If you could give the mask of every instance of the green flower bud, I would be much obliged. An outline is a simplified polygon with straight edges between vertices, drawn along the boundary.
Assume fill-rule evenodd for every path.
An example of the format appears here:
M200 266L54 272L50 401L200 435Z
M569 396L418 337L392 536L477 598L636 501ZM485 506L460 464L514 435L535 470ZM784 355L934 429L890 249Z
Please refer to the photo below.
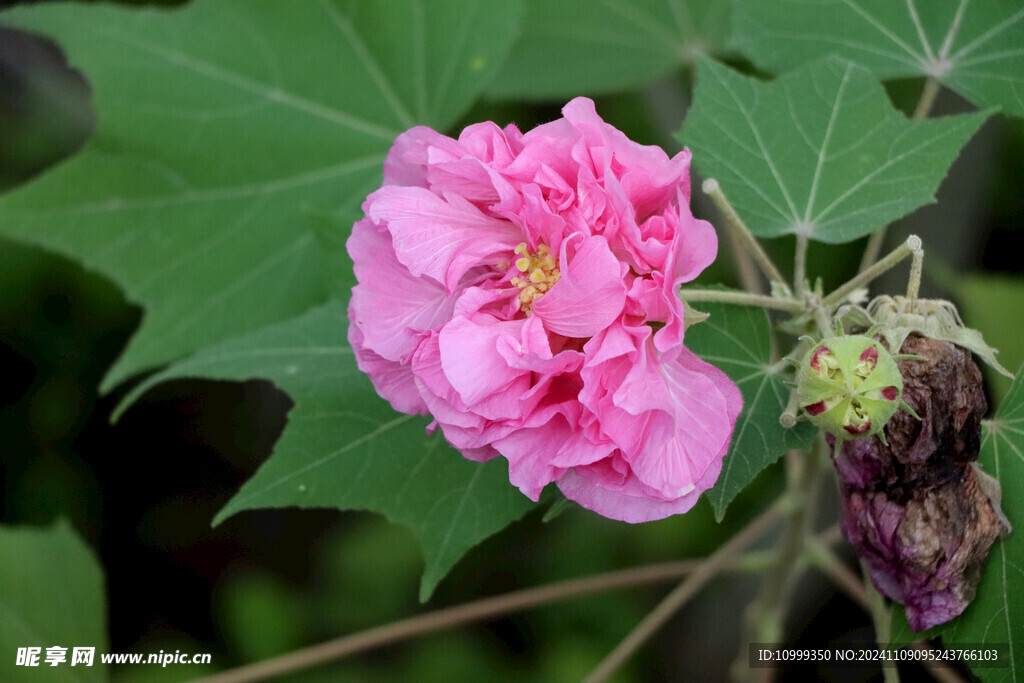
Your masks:
M877 340L861 335L844 335L823 340L814 344L798 368L796 378L799 403L813 424L841 440L879 435L884 441L883 428L900 407L905 405L902 400L903 380L894 358Z

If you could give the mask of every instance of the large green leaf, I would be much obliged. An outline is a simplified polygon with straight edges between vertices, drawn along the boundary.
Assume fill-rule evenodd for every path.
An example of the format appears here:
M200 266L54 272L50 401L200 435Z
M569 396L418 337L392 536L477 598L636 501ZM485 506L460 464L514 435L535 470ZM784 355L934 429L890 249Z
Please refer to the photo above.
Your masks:
M333 260L326 258L315 235L320 216L351 211L379 181L382 158L398 133L419 122L441 128L451 125L495 72L517 33L521 7L515 0L498 3L475 0L197 0L176 11L49 3L3 12L0 21L56 38L92 83L99 128L81 155L0 201L0 233L63 253L112 278L132 300L146 307L143 325L104 382L108 388L132 374L182 356L220 340L299 313L328 298Z
M778 420L786 407L790 392L784 373L788 365L771 360L772 339L769 318L762 309L722 304L698 303L697 307L711 315L708 319L686 331L686 346L706 360L723 370L740 388L744 402L718 482L707 494L719 522L723 518L727 507L740 491L762 471L790 449L809 447L817 431L810 423L802 422L791 428L784 428Z
M513 49L509 59L488 91L490 95L508 98L567 98L584 93L591 94L637 88L692 60L697 54L718 53L723 46L729 33L729 0L528 0L522 36Z
M505 461L499 458L482 465L466 460L438 435L425 436L426 419L395 413L385 401L379 398L368 379L358 369L346 337L349 322L344 304L335 300L303 315L209 347L147 379L125 401L125 405L157 383L173 378L204 377L229 380L268 379L288 393L295 403L274 453L216 517L215 523L243 510L271 507L370 509L410 528L424 547L426 568L421 585L421 598L425 600L439 581L467 550L523 515L535 505L509 483Z
M99 563L90 549L66 522L59 522L48 528L0 527L0 632L0 650L3 654L2 677L4 681L48 682L53 681L107 681L107 669L100 662L100 655L109 651L107 632L104 578ZM16 656L19 648L41 648L37 666L16 666ZM92 667L81 663L71 666L75 647L94 648ZM67 648L64 662L53 666L46 663L47 647Z
M747 77L711 60L702 59L694 102L678 139L691 148L695 164L705 178L716 177L733 205L755 234L768 237L795 233L832 244L854 240L934 200L934 193L963 145L987 117L984 113L910 122L892 107L883 89L865 69L835 58L817 62L766 83Z
M1005 113L1024 116L1024 6L1017 0L909 0L900 3L893 0L735 0L734 44L759 65L770 70L784 70L831 52L862 64L884 79L930 75L981 107L1000 106Z

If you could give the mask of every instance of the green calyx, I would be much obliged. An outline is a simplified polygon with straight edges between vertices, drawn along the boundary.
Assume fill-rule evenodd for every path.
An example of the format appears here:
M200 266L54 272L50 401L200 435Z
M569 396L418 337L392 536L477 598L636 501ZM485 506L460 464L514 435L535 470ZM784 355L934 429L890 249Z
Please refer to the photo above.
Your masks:
M894 414L902 407L915 414L902 400L903 382L896 360L883 345L873 338L862 335L841 335L814 343L797 368L796 387L799 404L811 422L836 438L838 442L877 435L884 441L883 429Z

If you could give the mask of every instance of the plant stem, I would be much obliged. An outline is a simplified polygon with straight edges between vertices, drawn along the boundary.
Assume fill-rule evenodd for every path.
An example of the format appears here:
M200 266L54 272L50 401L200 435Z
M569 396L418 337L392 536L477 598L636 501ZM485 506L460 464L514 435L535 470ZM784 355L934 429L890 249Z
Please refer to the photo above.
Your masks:
M884 599L871 582L869 573L862 563L863 584L870 603L870 612L874 625L876 642L879 647L886 647L891 641L891 612L884 603ZM885 683L900 683L897 667L888 667L883 665L882 670Z
M679 296L687 302L718 302L752 306L780 310L792 313L798 313L804 310L803 306L798 302L790 300L781 299L770 296L738 291L698 289L682 289Z
M928 117L938 94L941 90L941 85L934 77L930 77L926 80L912 116L913 120L922 120ZM875 231L870 237L863 255L859 270L864 271L876 262L881 252L889 226L887 225Z
M605 680L641 646L707 582L736 557L741 550L756 540L775 523L779 515L779 505L773 505L713 553L690 575L655 607L599 665L586 679L586 683L599 683Z
M806 550L807 556L813 566L819 569L832 580L835 585L865 610L870 613L872 605L869 597L860 578L825 544L816 538L810 538L807 543Z
M728 237L731 251L743 290L756 294L763 294L765 290L757 266L748 250L743 245L735 230L730 229L726 231Z
M813 517L813 506L817 496L817 484L824 439L820 434L814 448L808 452L792 451L786 454L787 488L783 499L786 503L786 525L779 543L775 566L765 576L759 595L746 611L743 637L732 671L734 680L744 680L748 671L748 655L751 643L779 643L783 637L785 615L795 578L800 566L799 562ZM771 668L761 672L766 677L770 676Z
M438 610L342 637L257 663L229 670L201 679L201 683L238 683L261 680L310 668L367 650L454 626L550 603L617 589L672 581L696 571L705 561L696 559L654 564L564 581L508 593ZM726 562L722 569L741 568L744 561L741 557L734 562Z
M888 230L888 225L885 225L871 234L866 245L858 272L862 272L871 267L877 260L880 254L886 238Z
M822 299L822 305L827 308L838 304L844 298L856 289L863 287L879 276L884 273L921 248L921 239L915 235L910 235L904 243L895 249L888 255L868 268L862 271Z
M795 426L798 419L797 412L799 409L799 397L797 392L794 388L790 393L786 408L779 418L780 424L786 428L791 428Z
M798 234L796 238L796 245L794 263L794 271L793 292L801 292L805 290L804 283L807 278L806 273L806 262L809 239L806 235Z
M912 116L913 120L922 120L928 117L938 94L941 90L941 83L933 77L928 77L925 82L920 96Z
M726 197L718 181L712 178L704 181L702 189L712 200L723 215L730 232L752 257L770 282L786 287L785 281L778 269L771 260Z
M860 605L867 613L872 614L876 607L876 602L869 594L864 582L830 549L822 535L808 539L806 550L812 565L820 569L849 597ZM963 679L950 667L940 660L931 660L925 659L920 662L939 683L963 683ZM931 649L926 641L918 641L913 645L919 649L927 650ZM879 646L887 644L879 640ZM877 591L872 591L877 595Z
M913 251L912 261L910 275L908 280L907 295L907 299L912 301L918 298L922 276L924 251L920 248Z

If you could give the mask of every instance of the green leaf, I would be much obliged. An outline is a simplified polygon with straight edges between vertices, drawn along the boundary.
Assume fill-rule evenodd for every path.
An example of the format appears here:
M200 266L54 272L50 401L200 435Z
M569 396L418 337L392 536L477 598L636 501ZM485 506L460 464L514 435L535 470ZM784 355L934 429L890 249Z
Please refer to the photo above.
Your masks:
M702 59L694 102L678 139L691 148L694 162L704 177L717 179L733 205L755 235L771 237L795 233L828 243L850 242L934 200L934 193L963 145L988 116L982 113L911 122L892 107L883 89L867 71L851 63L833 59L819 61L767 83L743 76L710 60Z
M858 62L883 79L931 76L982 108L1000 106L1005 113L1024 117L1024 9L1019 0L908 0L902 3L891 0L735 0L734 45L760 66L771 71L785 70L829 53Z
M584 93L593 94L638 88L693 60L697 54L720 54L729 33L729 0L527 0L523 34L512 50L511 56L488 91L489 95L502 98L565 99Z
M759 308L720 304L700 303L699 308L711 316L705 321L686 330L686 346L725 372L738 386L745 400L718 482L707 494L717 520L721 521L729 504L761 471L776 461L784 453L794 448L807 449L818 431L809 422L801 422L791 428L785 428L778 421L786 407L790 392L784 372L788 366L783 362L771 363L771 324L766 313Z
M106 618L107 611L103 573L95 555L66 522L60 521L48 528L0 527L0 631L0 650L3 654L2 677L4 681L48 682L53 681L104 681L108 679L106 667L100 664L100 654L109 651ZM39 667L16 666L17 650L25 647L40 647ZM74 647L94 647L94 659L91 667L78 664L71 666ZM45 662L48 647L67 648L64 663L52 666Z
M418 122L443 129L454 122L493 75L517 34L522 5L514 0L496 3L478 0L344 0L196 0L177 10L49 3L2 12L0 21L56 38L91 82L98 122L96 134L80 155L0 201L0 233L60 252L111 278L146 309L142 327L103 383L107 389L131 375L273 321L289 318L328 298L337 261L318 247L317 227L326 215L350 213L379 182L381 162L397 134Z
M966 324L981 331L987 342L999 350L1001 362L1009 368L1018 367L1024 360L1024 318L1012 312L1024 309L1024 280L1018 277L980 274L951 274L944 282L962 304L963 317ZM1001 398L1009 391L1010 383L1003 375L992 371L983 364L979 364L986 373L990 389L996 398Z
M291 396L295 404L273 454L217 516L215 524L242 510L271 507L362 509L374 511L410 528L423 546L427 566L421 583L421 599L426 600L440 580L465 552L534 508L534 504L509 483L506 462L501 457L481 465L465 459L438 434L425 436L426 419L396 413L378 396L366 376L359 371L346 337L349 324L345 305L337 300L302 315L205 349L151 377L134 390L122 405L127 405L155 384L172 378L201 377L230 380L268 379Z

